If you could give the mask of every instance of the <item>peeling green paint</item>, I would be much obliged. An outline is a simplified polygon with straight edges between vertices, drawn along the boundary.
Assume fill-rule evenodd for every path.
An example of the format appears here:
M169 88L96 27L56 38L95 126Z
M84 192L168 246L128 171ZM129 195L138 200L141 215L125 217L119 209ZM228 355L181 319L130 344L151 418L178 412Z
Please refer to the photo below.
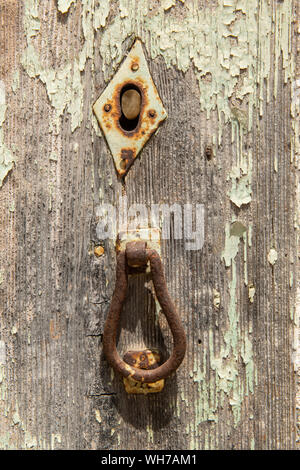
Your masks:
M294 275L293 271L290 271L290 274L289 285L291 289L293 287L294 279Z
M122 59L121 43L133 33L142 37L151 32L150 54L153 59L161 55L168 67L175 66L185 73L193 63L200 90L200 106L209 113L217 107L219 115L223 114L226 122L232 120L232 115L239 120L244 111L235 111L229 100L238 84L237 98L242 100L246 95L249 99L248 111L249 117L248 122L251 126L252 109L256 101L256 79L258 75L259 83L260 101L263 101L263 81L269 78L272 63L264 58L270 55L271 43L273 31L277 32L277 62L282 52L284 59L285 78L289 77L292 71L291 61L288 60L291 46L289 39L292 13L291 2L283 2L276 6L276 14L266 0L261 2L255 1L235 0L231 2L221 1L212 11L208 8L199 9L197 2L186 2L181 16L172 14L176 9L175 2L169 1L165 4L168 9L173 6L167 13L162 8L152 12L151 2L140 2L136 5L137 10L135 15L122 14L123 11L130 11L130 0L119 0L120 16L116 15L113 22L106 26L101 43L100 52L104 62L102 67L107 79L111 73L111 65L116 66ZM259 25L263 31L259 54L264 57L259 66L259 74L257 74L257 19L259 8L263 11L259 19ZM241 71L246 71L240 84ZM208 76L212 79L208 82L203 79ZM233 44L232 38L239 38Z
M268 254L268 257L267 257L270 264L273 265L275 264L278 258L278 256L277 251L273 248L271 249L270 250Z
M18 68L14 73L13 75L12 90L15 94L19 88L20 84L20 72Z
M98 423L101 423L102 421L99 409L95 409L94 412L95 410L95 418Z
M71 4L75 2L75 0L58 0L58 4L57 6L58 10L62 13L64 13L68 12L69 8L70 8Z
M253 284L249 284L248 289L248 295L250 303L253 303L254 301L255 292L255 288Z
M249 224L248 231L248 245L250 249L252 246L252 226L253 225Z
M110 11L110 0L101 0L101 8L95 9L94 14L94 18L93 25L95 30L99 29L100 27L104 28L107 19Z
M244 129L237 123L233 120L232 125L232 143L235 144L236 162L232 168L228 179L230 178L232 182L232 186L228 195L231 201L239 208L243 205L249 204L252 199L252 191L251 187L252 177L252 153L249 149L248 153L243 150L244 146L243 144L244 140Z
M247 232L245 232L244 234L243 232L243 237L244 245L243 243L244 249L244 261L243 259L244 265L244 282L247 287L248 283L248 262L247 245Z
M220 305L220 292L215 289L213 289L213 303L215 308L219 309Z
M277 174L278 172L278 157L276 153L274 156L274 170Z
M82 112L83 102L83 90L81 82L80 71L78 62L74 61L73 65L69 64L57 71L51 68L43 67L33 45L29 44L22 57L21 62L28 75L33 78L38 77L45 84L49 100L56 112L54 120L54 126L57 133L59 129L59 119L66 109L71 115L71 131L73 132L81 123L83 116Z
M18 331L16 326L14 325L11 330L11 334L13 335L17 334Z
M24 5L25 9L24 14L24 25L25 33L27 38L31 38L36 36L40 30L40 22L38 10L40 0L25 0Z
M254 391L254 375L253 352L252 343L250 340L249 336L245 335L241 350L241 356L246 367L246 389L245 394L248 395Z
M241 205L250 203L251 201L251 192L252 192L250 184L250 179L249 175L243 175L245 176L240 176L238 180L234 179L232 184L232 188L229 195L231 200L237 207L241 207Z
M134 17L127 17L123 19L116 17L114 22L106 27L101 43L100 52L104 61L103 71L107 79L111 73L111 66L120 62L122 55L121 43L134 32L143 37L144 33L137 23L142 18L144 22L144 30L151 32L150 54L153 59L161 55L168 67L175 66L185 73L193 63L200 90L200 106L208 114L217 107L219 115L225 116L225 121L229 121L232 116L229 99L232 95L241 70L248 65L255 66L255 59L249 55L248 43L249 37L240 34L245 27L245 18L237 19L237 13L234 5L230 6L220 3L212 15L210 9L199 9L194 2L186 2L184 13L184 23L181 17L170 14L166 15L163 9L158 9L155 13L151 12L151 6L141 2L140 12ZM239 34L239 42L234 51L231 45L231 37ZM250 92L248 83L239 91L246 95ZM233 31L232 26L236 21L240 28ZM120 7L128 6L128 2L122 0ZM253 43L256 33L249 29L250 34L253 33ZM210 81L205 80L206 76L210 76ZM256 21L252 12L252 21Z
M225 247L222 253L222 258L224 259L226 267L230 267L232 262L235 258L238 252L240 239L246 231L246 227L242 223L237 221L231 225L228 223L225 229Z
M211 393L209 381L206 376L207 364L207 359L208 353L206 350L203 354L203 364L197 363L197 358L195 359L193 375L193 382L198 383L199 395L195 409L195 424L197 430L197 426L203 422L209 421L218 422L217 408L217 404L211 403ZM197 448L192 443L191 448Z
M231 276L231 280L229 284L229 293L230 297L227 315L228 327L223 336L224 344L218 349L214 341L214 331L210 329L208 339L209 347L209 351L203 352L203 362L201 365L196 359L193 374L193 381L199 384L199 396L196 409L196 417L195 421L196 427L201 423L205 421L218 421L218 415L222 412L223 404L226 396L233 411L234 426L237 426L240 421L244 398L254 391L255 375L254 370L253 351L251 335L243 330L239 320L240 314L237 299L237 272L235 255L230 258L232 263ZM245 229L244 225L239 223L233 229L234 236L239 241ZM215 371L215 378L210 372L209 381L206 375L207 371L207 360L211 370ZM239 365L242 360L245 366L245 376L243 376L242 370ZM227 226L228 235L231 227Z
M8 400L8 396L6 374L6 343L2 340L0 340L0 449L9 449L9 443L10 435L7 431L7 426L8 405L9 407Z
M245 396L253 392L254 382L254 369L252 343L250 338L247 333L243 331L239 321L240 314L237 305L237 282L236 263L233 258L232 267L232 276L229 287L230 298L228 312L228 328L224 335L224 347L223 345L218 353L213 348L213 332L210 332L210 364L212 368L217 374L217 384L218 390L227 395L233 412L234 424L236 427L240 420L242 404ZM246 370L246 374L245 383L238 366L241 358L245 364ZM244 390L244 382L246 387Z
M241 221L236 221L231 224L227 223L225 229L225 246L222 256L225 262L225 267L231 267L231 279L229 283L229 295L230 297L228 311L228 328L224 335L224 346L220 348L219 354L215 352L212 346L213 342L213 336L211 331L210 342L210 359L211 367L215 370L219 377L218 389L228 395L233 414L234 424L236 427L240 421L243 402L245 397L254 391L254 381L255 377L253 355L253 350L251 336L245 331L242 328L239 321L240 313L237 300L237 265L236 256L239 250L239 246L241 239L243 239L244 251L244 281L246 285L248 284L247 261L247 229ZM245 363L245 381L241 376L241 372L239 368L239 364L241 360ZM249 295L254 296L255 291L254 286L249 285Z
M2 127L5 119L7 107L6 102L5 89L5 85L3 81L0 81L0 188L2 185L4 180L7 175L12 169L14 164L15 158L12 151L7 146L4 141L4 136Z
M12 418L14 426L15 425L16 425L20 423L20 417L18 411L18 409L16 409L16 410L13 414Z
M55 110L54 120L50 122L50 130L59 134L60 118L66 110L71 116L71 131L74 132L80 125L83 119L83 86L80 73L84 70L87 59L94 57L94 31L104 26L110 10L109 9L110 4L109 0L103 0L99 8L95 11L95 4L94 0L86 0L81 2L81 9L82 27L84 42L78 57L72 61L57 69L44 65L42 60L39 56L32 41L33 33L33 26L29 27L38 10L39 0L28 0L24 16L24 26L27 42L27 47L22 55L21 63L24 69L31 78L39 78L46 88L47 94L51 104ZM58 9L63 13L67 12L72 2L61 0L58 4ZM37 27L34 31L38 31Z
M232 223L230 227L230 236L233 236L241 238L242 237L245 235L247 228L241 222L237 221L236 221Z
M130 0L120 0L118 4L119 11L110 23L106 24L110 9L109 0L98 2L91 0L81 0L81 9L84 43L79 56L74 62L60 71L51 69L53 80L64 80L63 77L70 69L76 77L76 70L83 71L87 58L94 58L93 38L98 29L102 27L100 51L103 61L103 70L106 80L110 77L123 58L123 42L130 37L139 35L144 42L150 36L149 53L153 59L161 56L168 67L175 66L185 73L193 64L200 91L200 108L208 114L214 109L218 110L219 117L224 116L226 122L236 119L242 128L246 126L245 118L248 113L248 128L252 125L253 108L256 102L256 77L258 77L260 106L262 110L264 80L268 80L271 70L270 61L266 59L270 54L272 35L275 30L277 42L276 61L282 53L286 81L291 76L293 69L289 57L291 45L289 39L292 14L291 2L287 1L276 5L275 13L266 0L249 2L245 0L221 1L212 13L210 8L199 9L196 1L189 2L166 0L162 8L153 9L152 2L140 1L135 4L135 15L129 14L132 7ZM25 29L28 45L33 34L38 31L37 25L28 27L28 23L35 21L39 0L27 0L25 14ZM247 96L249 102L247 113L230 104L230 99L235 92L239 101ZM70 113L76 109L76 113L79 118L73 121L73 129L81 123L82 103L77 102L71 112L70 105L62 108ZM262 61L257 61L257 17L260 8L259 24L262 34L259 55L265 57ZM58 9L62 12L68 11L73 0L59 0ZM182 15L173 14L177 9L183 7ZM77 77L78 81L77 86L82 89L81 77ZM219 130L219 141L222 133L223 122ZM233 44L232 38L239 38ZM242 187L246 184L243 177ZM44 77L43 83L47 85ZM205 80L208 75L210 80ZM38 65L40 60L36 58Z

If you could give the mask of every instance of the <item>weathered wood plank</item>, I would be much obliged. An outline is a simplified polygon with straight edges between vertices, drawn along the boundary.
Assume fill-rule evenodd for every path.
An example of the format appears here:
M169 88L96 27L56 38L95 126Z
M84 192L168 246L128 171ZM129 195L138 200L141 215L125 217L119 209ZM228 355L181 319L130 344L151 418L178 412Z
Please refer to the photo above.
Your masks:
M294 332L297 321L295 302L297 250L295 229L296 197L295 157L299 151L297 115L299 103L296 87L297 54L296 2L227 0L145 1L108 0L52 1L25 0L23 7L16 1L0 1L1 39L5 52L1 57L0 173L6 175L0 188L1 225L0 237L0 448L183 449L292 449L296 444ZM126 396L120 378L112 375L102 354L101 335L115 280L114 240L98 240L96 207L109 202L119 210L119 197L126 195L131 204L203 204L205 209L205 244L200 251L186 251L184 240L165 240L161 246L168 287L181 315L188 337L187 357L176 375L167 381L163 393L144 397ZM92 112L92 105L106 85L136 36L142 39L152 75L169 117L145 148L122 184L115 172L113 161ZM156 306L144 277L130 284L130 295L123 314L119 348L122 352L142 345L159 347L166 355L173 344L163 317L155 324ZM94 246L104 246L104 256L96 257ZM4 164L3 156L16 162L12 168ZM205 151L211 146L213 157Z

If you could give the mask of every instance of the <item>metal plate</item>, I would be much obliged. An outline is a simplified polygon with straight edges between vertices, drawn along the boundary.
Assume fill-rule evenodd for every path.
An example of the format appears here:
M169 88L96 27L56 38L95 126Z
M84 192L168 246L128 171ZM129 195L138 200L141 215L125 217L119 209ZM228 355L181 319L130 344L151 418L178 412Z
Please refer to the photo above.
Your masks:
M167 116L167 115L150 74L144 54L141 41L136 40L131 50L114 77L95 103L93 109L113 156L117 172L120 176L124 177L137 156L151 136ZM120 119L122 114L120 101L122 91L125 87L133 87L137 88L141 96L141 107L139 116L136 126L133 130L125 130L120 123Z

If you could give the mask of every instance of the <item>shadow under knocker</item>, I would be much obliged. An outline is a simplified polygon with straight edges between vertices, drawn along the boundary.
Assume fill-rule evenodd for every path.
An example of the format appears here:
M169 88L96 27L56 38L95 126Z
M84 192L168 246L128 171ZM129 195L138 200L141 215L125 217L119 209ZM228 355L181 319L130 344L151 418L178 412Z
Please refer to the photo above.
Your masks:
M155 250L147 249L146 242L131 242L126 244L126 250L120 252L117 257L116 284L109 312L105 324L103 336L103 352L106 359L117 374L114 376L113 383L116 394L112 396L112 400L125 422L130 422L135 428L144 428L151 423L153 430L160 429L166 425L174 415L176 405L177 385L176 377L173 373L179 366L184 358L186 347L186 336L175 308L167 290L162 264L158 254ZM130 365L121 358L117 350L116 346L120 332L120 316L127 297L128 285L128 274L141 273L144 277L148 262L149 263L156 296L170 328L174 341L173 351L171 355L163 364L147 370ZM159 381L171 375L164 388L160 393L150 393L146 395L128 395L125 391L120 379L120 374L123 378L131 377L136 381L147 384ZM143 295L149 298L151 306L150 311L154 321L155 303L152 295L146 287L143 291L139 290L138 300ZM156 330L156 335L159 339L159 348L162 353L162 360L166 358L167 352L162 333L160 329ZM143 334L147 338L146 322L143 322ZM102 361L102 372L105 367ZM129 326L123 323L123 328Z

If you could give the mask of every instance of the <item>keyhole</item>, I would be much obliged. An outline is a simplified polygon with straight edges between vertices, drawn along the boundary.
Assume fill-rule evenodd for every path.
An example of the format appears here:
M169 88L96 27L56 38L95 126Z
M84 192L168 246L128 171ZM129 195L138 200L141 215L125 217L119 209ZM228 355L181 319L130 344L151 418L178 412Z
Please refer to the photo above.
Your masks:
M127 131L131 131L135 129L138 123L141 109L141 94L138 88L134 85L127 85L122 88L120 96L120 100L121 110L122 113L119 122L123 130Z

